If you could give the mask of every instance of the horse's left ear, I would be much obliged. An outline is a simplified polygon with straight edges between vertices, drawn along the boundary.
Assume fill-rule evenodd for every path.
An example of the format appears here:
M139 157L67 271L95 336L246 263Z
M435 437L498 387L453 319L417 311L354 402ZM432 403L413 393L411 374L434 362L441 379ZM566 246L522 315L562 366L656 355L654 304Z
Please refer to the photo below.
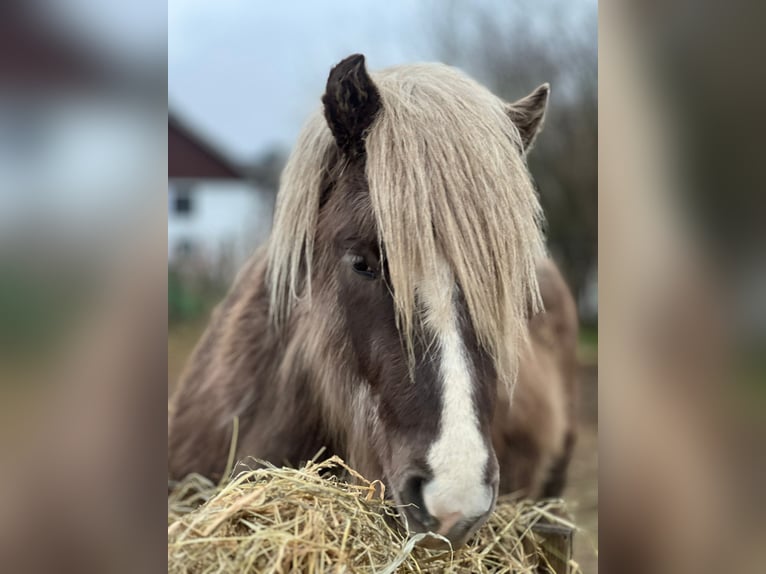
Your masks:
M527 152L533 144L536 137L542 128L548 101L550 91L550 87L548 83L544 83L538 87L532 93L517 101L507 105L507 110L508 116L518 129L522 140L523 151Z
M332 69L329 75L325 94L322 99L325 117L339 147L347 155L355 156L364 153L364 136L381 107L381 100L379 92L365 68L365 57L359 53L345 58Z

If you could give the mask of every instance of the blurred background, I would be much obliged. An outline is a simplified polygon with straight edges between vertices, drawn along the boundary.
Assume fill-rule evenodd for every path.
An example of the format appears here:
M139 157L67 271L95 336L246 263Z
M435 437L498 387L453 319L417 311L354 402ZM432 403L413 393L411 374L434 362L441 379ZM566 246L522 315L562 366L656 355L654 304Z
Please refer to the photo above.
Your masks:
M0 559L4 570L16 572L149 572L165 554L164 543L166 267L165 257L167 142L167 6L152 0L104 3L99 0L5 0L0 3L0 468ZM159 469L159 480L148 479L151 467Z
M754 9L761 4L742 0L726 3L674 0L666 2L603 2L599 11L599 229L600 345L599 349L600 461L600 566L603 572L676 573L763 572L766 561L766 496L766 322L764 318L766 255L766 181L762 158L766 75L762 64L763 38Z
M552 92L545 127L528 159L546 213L549 250L561 266L577 300L582 324L580 352L583 395L580 440L566 496L582 529L576 541L577 557L587 572L596 572L597 520L597 147L597 4L594 0L450 1L363 3L341 0L310 4L169 0L168 23L168 372L170 392L214 305L223 297L237 269L268 236L280 172L305 120L320 104L330 67L352 53L365 53L369 69L422 61L440 61L459 67L509 102L522 97L544 82L551 83Z

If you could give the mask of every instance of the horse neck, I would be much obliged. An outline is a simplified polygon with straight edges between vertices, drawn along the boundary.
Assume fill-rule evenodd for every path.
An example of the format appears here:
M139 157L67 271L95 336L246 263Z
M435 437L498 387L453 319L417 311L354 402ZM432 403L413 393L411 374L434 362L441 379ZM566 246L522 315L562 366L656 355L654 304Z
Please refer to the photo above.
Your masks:
M371 430L371 399L360 389L367 389L353 369L355 362L350 337L339 314L336 294L315 287L333 284L326 277L316 277L314 283L315 288L311 296L297 301L288 321L279 332L273 330L263 339L259 353L265 363L258 384L261 388L259 395L274 397L266 408L281 404L291 418L285 422L295 436L305 435L312 444L318 431L320 444L328 449L327 454L337 454L358 468L364 468L366 459L370 458L369 449ZM260 410L261 420L281 424L270 414ZM257 426L268 432L268 428L255 422Z
M351 347L349 336L341 327L341 323L327 313L327 303L316 297L304 303L296 309L281 348L280 364L275 383L285 395L305 405L311 404L313 414L317 414L321 417L323 433L341 457L348 458L349 445L355 442L355 435L362 430L355 421L355 412L359 407L354 389L361 384L356 378L350 366L353 362L349 357Z

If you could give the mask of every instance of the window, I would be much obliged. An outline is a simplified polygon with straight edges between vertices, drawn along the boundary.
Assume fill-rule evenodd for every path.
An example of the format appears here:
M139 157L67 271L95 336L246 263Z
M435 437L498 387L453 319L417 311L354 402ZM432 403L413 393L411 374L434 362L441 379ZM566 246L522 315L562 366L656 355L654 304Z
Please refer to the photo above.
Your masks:
M192 196L189 190L179 190L174 194L173 209L174 213L181 216L189 216L193 211L193 207Z

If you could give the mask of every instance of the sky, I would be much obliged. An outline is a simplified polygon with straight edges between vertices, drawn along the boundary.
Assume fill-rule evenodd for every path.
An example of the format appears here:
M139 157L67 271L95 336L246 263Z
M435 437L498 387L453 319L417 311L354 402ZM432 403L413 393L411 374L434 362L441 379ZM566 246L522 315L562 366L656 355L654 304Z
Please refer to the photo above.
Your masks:
M530 26L545 26L551 10L565 11L575 27L580 25L577 17L596 5L596 0L528 0L512 6L513 10L496 10L506 0L387 0L380 2L352 0L326 0L321 2L294 0L277 2L264 0L168 0L168 88L169 110L236 162L249 162L276 146L288 151L292 147L306 118L319 105L329 71L333 65L352 53L365 53L368 67L373 70L396 64L440 60L440 51L434 40L438 17L453 4L467 10L481 3L498 13L516 13Z
M319 104L330 68L344 57L356 52L365 53L370 69L380 68L399 63L436 59L429 37L423 3L400 0L367 3L345 0L326 2L255 2L243 0L168 0L168 94L170 110L236 161L248 161L276 145L288 150L295 141L305 119Z

